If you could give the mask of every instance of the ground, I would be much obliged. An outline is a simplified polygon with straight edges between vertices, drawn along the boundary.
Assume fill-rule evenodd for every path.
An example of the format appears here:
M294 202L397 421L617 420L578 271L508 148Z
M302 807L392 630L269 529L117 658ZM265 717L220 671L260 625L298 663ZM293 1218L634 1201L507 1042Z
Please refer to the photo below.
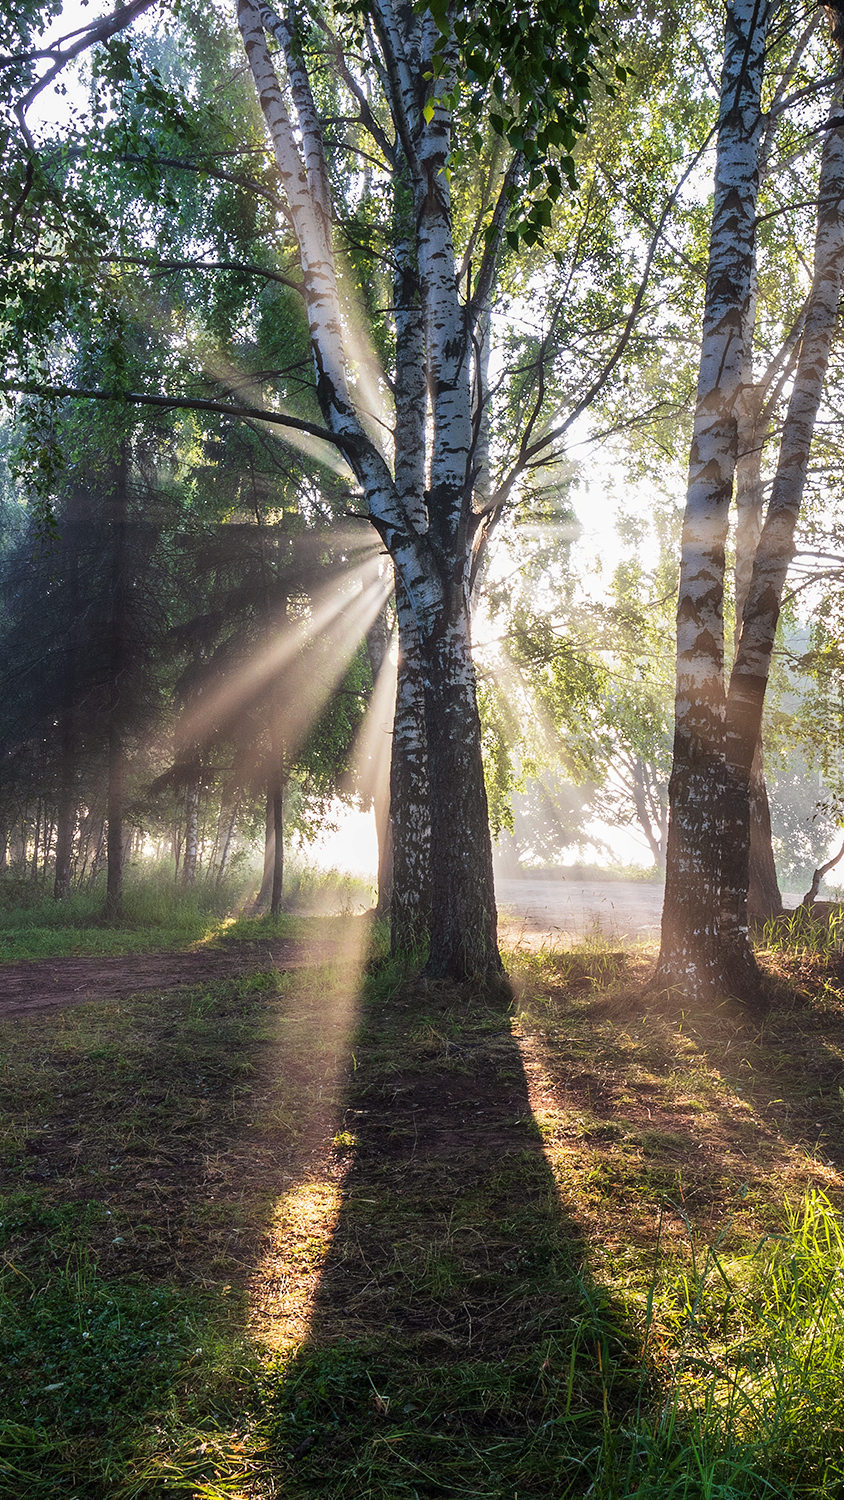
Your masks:
M725 1302L705 1248L716 1245L722 1274L745 1286L744 1253L787 1226L786 1204L811 1193L844 1204L844 1013L837 957L798 957L764 1027L730 1005L695 1017L646 1007L641 986L652 957L595 943L590 952L514 955L515 1002L415 980L369 952L364 920L351 918L303 938L120 961L73 961L71 991L58 1003L55 981L31 986L43 1007L21 1012L22 973L5 999L19 1008L0 1026L4 1290L9 1358L0 1377L0 1494L21 1497L126 1495L400 1497L469 1494L500 1500L633 1493L624 1465L646 1474L650 1458L629 1446L630 1414L670 1367L678 1326L712 1338L723 1366ZM760 1452L766 1486L788 1470L788 1444ZM799 1493L839 1494L842 1474ZM825 1430L838 1432L829 1393L823 1399ZM127 972L136 993L114 997Z
M270 939L255 942L228 940L223 937L210 944L199 945L186 952L164 952L135 954L124 957L69 957L0 965L0 1018L54 1007L172 989L180 985L196 985L259 971L286 971L329 959L337 943L312 941L305 945L292 939Z

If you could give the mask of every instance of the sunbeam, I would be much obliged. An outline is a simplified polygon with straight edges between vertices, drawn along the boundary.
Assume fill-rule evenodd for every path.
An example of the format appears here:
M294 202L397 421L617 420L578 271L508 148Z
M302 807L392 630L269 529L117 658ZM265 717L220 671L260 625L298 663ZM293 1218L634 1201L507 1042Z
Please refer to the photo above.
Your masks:
M340 669L341 673L389 593L390 585L379 576L379 556L373 555L348 570L342 584L335 579L314 594L310 615L278 630L232 674L206 692L200 701L187 712L184 723L185 741L200 741L213 731L222 719L234 712L274 677L285 671L310 642L336 625L339 617L344 617L337 632L339 640L348 638L349 648ZM357 596L350 593L353 586L361 588Z
M263 429L273 436L339 476L353 481L352 471L340 452L336 447L308 433L286 427L282 428L254 417L254 425ZM224 386L237 392L248 386L251 394L255 389L255 382L227 360L220 352L206 353L202 354L202 364L205 370ZM280 415L301 418L301 412L296 412L282 402L275 401L275 409Z
M360 796L367 802L371 800L376 805L376 817L384 802L389 801L389 772L397 680L396 636L394 632L376 679L371 700L357 736L352 753L352 781Z
M322 629L320 638L321 660L316 665L307 651L288 661L281 674L280 691L285 699L281 721L286 755L295 756L341 679L361 641L382 607L392 587L391 582L384 577L371 583Z
M300 1348L307 1335L323 1269L344 1200L344 1184L352 1164L351 1133L345 1130L344 1096L350 1071L355 1069L354 1045L370 930L369 918L348 915L324 920L337 944L331 963L289 971L280 981L286 997L270 1043L275 1074L290 1081L289 1097L285 1101L281 1123L293 1137L284 1172L288 1185L277 1201L265 1236L264 1252L250 1280L251 1323L263 1343L281 1354ZM329 1181L318 1166L333 1142L337 1159Z
M353 273L341 271L339 286L343 303L343 340L348 362L348 376L356 396L356 404L370 437L385 457L392 451L394 415L387 397L389 387L378 355L369 333L371 323L356 292Z

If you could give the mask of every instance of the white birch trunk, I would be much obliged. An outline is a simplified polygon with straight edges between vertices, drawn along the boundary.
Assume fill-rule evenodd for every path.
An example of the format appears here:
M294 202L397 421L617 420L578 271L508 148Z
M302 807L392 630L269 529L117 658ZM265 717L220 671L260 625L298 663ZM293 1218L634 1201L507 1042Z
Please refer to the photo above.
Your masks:
M844 274L844 131L841 127L844 87L839 79L831 105L820 166L813 273L793 387L787 409L773 485L743 609L741 630L727 698L726 743L730 819L726 830L722 928L724 945L740 946L747 929L746 900L749 858L749 801L754 751L759 739L765 696L785 580L794 554L794 534L804 490L815 423L823 391Z
M773 6L763 0L736 0L727 10L713 208L701 354L683 534L677 625L677 674L674 761L669 790L670 814L661 948L656 984L681 988L688 995L707 996L719 986L718 926L720 907L720 822L725 780L724 755L725 712L723 598L726 537L737 455L737 406L745 360L745 337L752 294L759 155L763 124L761 97L767 35Z
M339 296L326 199L328 176L310 87L287 28L268 13L283 50L288 91L297 113L300 146L267 45L259 7L251 0L238 0L238 23L280 173L299 250L320 405L330 431L343 438L373 520L400 573L415 620L423 666L431 796L431 876L435 907L431 933L431 971L454 978L499 973L491 851L469 630L467 574L473 528L469 468L472 438L470 368L467 321L458 293L451 230L451 196L445 169L450 133L449 114L439 105L427 123L422 112L424 48L433 46L435 31L406 7L394 10L391 0L376 0L370 11L382 45L389 104L408 165L415 207L415 255L419 278L433 434L425 532L420 529L418 510L409 514L393 476L363 427L349 391Z
M745 394L738 419L738 452L736 470L735 597L735 626L734 653L738 645L743 615L764 517L764 495L761 466L763 436L768 424L760 419L760 407L769 387L765 383L753 388L751 362L748 355L744 376ZM750 854L748 878L747 908L750 921L763 923L783 909L772 846L770 813L764 771L761 731L754 753L750 784ZM746 336L746 344L751 343L752 325Z

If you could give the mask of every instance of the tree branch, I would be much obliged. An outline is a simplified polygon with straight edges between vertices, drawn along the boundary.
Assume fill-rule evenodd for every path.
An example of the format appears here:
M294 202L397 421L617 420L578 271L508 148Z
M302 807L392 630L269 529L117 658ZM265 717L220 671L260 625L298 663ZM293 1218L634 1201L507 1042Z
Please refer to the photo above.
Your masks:
M29 151L35 151L34 143L25 121L26 112L35 99L55 78L65 66L93 46L104 43L129 26L142 14L155 4L157 0L128 0L127 4L79 31L69 33L48 48L28 54L25 60L30 61L53 56L53 64L42 77L35 82L13 109ZM8 67L24 59L0 58L0 67ZM63 50L63 42L70 42L73 37L79 38Z
M91 390L62 385L52 386L33 383L0 380L0 391L10 394L20 394L43 398L111 401L128 405L148 405L162 410L175 409L196 410L235 418L256 420L302 432L322 440L339 449L349 458L359 458L363 440L352 434L336 434L317 424L269 409L218 402L201 398L166 396L134 392Z

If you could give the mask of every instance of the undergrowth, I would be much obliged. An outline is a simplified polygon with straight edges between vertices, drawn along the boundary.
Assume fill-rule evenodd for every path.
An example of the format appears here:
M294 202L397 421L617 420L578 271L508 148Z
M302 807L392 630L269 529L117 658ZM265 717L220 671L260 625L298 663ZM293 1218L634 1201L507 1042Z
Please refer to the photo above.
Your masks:
M122 918L104 919L105 879L72 891L65 899L56 902L43 888L27 887L24 883L0 881L0 962L77 955L116 955L185 945L211 936L239 897L240 882L200 880L187 889L163 871L149 872L133 872L126 880Z
M820 914L811 909L798 906L795 910L783 913L768 920L764 925L761 936L761 947L775 953L784 952L808 953L823 958L840 955L844 947L844 908L834 907Z

